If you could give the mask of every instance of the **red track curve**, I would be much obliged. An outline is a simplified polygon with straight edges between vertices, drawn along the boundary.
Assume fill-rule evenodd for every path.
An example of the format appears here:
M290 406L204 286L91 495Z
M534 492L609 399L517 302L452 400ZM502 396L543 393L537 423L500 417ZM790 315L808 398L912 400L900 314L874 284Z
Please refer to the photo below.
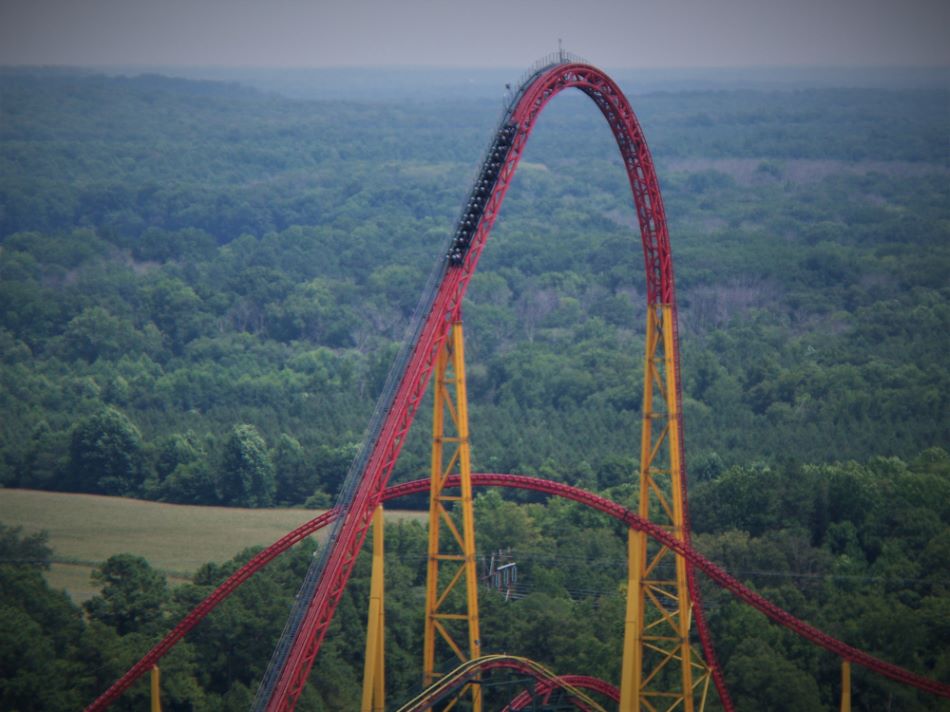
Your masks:
M576 688L593 691L601 694L615 702L620 702L620 694L617 687L598 678L579 675L563 675L557 677L556 680ZM523 692L513 700L510 706L501 712L521 710L531 701L530 696L527 692ZM535 690L535 694L550 694L555 689L555 685L548 682L539 682Z
M600 496L572 486L532 477L500 474L472 474L472 481L474 486L493 486L525 489L570 499L607 514L635 529L643 531L686 558L716 583L778 623L826 650L894 680L945 698L950 698L950 686L917 674L881 660L849 645L798 619L748 588L690 547L682 545L662 528L645 521L625 507ZM336 517L336 510L329 510L297 528L256 555L221 584L189 613L157 644L104 693L85 709L91 712L105 709L154 665L213 609L249 578L286 550L328 524ZM426 492L431 484L427 478L391 486L383 492L383 501ZM458 486L458 477L451 477L447 486Z
M593 712L585 702L571 693L573 688L578 691L589 690L602 694L619 703L619 689L597 677L574 675L557 676L533 661L523 658L504 654L488 656L464 663L416 697L399 708L399 712L421 712L432 708L469 683L480 673L500 669L513 670L536 680L535 694L545 695L545 701L557 689L564 689L578 708L587 712ZM501 712L513 712L524 708L531 700L532 696L526 690L514 698Z

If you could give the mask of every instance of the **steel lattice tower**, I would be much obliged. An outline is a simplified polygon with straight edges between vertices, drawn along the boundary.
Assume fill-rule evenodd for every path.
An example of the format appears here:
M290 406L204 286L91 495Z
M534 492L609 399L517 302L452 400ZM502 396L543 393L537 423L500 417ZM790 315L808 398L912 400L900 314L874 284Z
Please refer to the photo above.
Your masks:
M439 663L447 658L463 662L481 657L480 644L474 521L472 502L471 468L462 320L454 319L448 339L436 362L435 371L426 604L423 655L424 685L431 685L437 679ZM471 685L472 707L475 712L481 709L480 685ZM452 474L458 474L460 482L458 489L446 487L446 483Z

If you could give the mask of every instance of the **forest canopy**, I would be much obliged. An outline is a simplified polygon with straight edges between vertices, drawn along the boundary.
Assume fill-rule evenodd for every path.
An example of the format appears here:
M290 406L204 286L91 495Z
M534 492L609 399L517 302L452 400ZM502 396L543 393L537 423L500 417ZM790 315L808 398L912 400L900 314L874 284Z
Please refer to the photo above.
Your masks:
M1 74L0 171L0 342L3 412L17 414L0 425L0 482L14 486L124 494L184 502L298 503L333 496L429 271L452 225L496 116L496 103L478 99L419 102L294 101L231 84L134 77ZM750 462L827 462L878 455L906 457L948 443L947 272L949 268L946 91L933 90L818 90L655 93L635 100L658 165L671 228L681 315L687 454L697 473ZM554 102L539 123L465 304L475 456L477 467L610 482L614 459L628 457L639 414L644 294L629 194L609 132L589 100L568 94ZM225 485L227 450L237 428L260 437L262 486L273 495L248 497ZM426 460L423 436L407 449L399 476L415 474Z

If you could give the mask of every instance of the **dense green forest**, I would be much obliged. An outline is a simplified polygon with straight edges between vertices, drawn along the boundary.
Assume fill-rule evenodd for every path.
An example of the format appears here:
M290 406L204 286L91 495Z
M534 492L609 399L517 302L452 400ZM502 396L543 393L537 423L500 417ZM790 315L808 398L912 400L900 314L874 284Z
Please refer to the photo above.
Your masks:
M501 106L479 97L294 100L231 83L6 70L0 80L0 485L246 506L328 505L346 472L423 284L456 218ZM799 616L895 662L947 680L950 631L950 463L950 236L949 91L938 89L799 89L652 92L633 97L660 173L673 244L680 313L686 451L697 543L715 559ZM641 254L626 179L609 130L585 96L560 96L541 117L470 290L465 312L474 468L545 476L631 500L642 386L644 303ZM190 586L171 592L145 562L122 558L102 566L103 593L82 612L43 584L44 543L6 531L3 545L34 563L4 564L2 614L25 632L4 641L0 701L11 709L73 709L103 688L179 614L235 564L209 564ZM479 500L479 549L515 547L528 591L513 604L486 597L486 648L534 655L557 670L617 677L623 541L615 527L570 507L490 494ZM310 553L302 550L254 583L167 662L168 709L245 709ZM739 709L833 709L836 663L711 590L711 623ZM392 690L411 690L419 642L423 534L406 524L389 539L393 588ZM310 709L346 709L356 700L368 566L352 586L305 702ZM856 692L864 709L937 709L934 701L859 673ZM395 478L417 478L428 468L427 410L423 407ZM556 620L591 621L561 640ZM43 675L51 658L61 667L60 688Z

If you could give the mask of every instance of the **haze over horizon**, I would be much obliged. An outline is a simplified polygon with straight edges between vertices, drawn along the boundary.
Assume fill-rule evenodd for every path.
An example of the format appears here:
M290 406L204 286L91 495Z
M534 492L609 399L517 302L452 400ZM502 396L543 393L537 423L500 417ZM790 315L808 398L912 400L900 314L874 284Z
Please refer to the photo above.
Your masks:
M353 0L344 4L285 0L264 3L241 0L205 0L199 4L182 0L154 3L143 0L0 0L0 61L1 65L292 67L521 67L556 49L560 37L566 48L601 66L633 68L793 66L950 66L950 3L945 0L741 0L676 0L640 5L624 0L597 0L584 4L559 0L486 0L476 3L453 0Z

